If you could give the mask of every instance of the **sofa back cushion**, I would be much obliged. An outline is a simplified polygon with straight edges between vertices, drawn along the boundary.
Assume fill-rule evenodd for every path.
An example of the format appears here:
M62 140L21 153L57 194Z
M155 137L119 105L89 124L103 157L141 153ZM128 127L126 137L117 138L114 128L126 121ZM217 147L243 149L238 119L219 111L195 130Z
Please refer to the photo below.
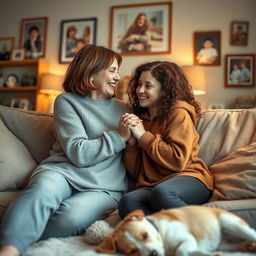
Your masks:
M223 200L235 200L251 198L256 198L256 142L238 149L237 150L218 162L210 166L210 169L214 176L215 180L215 187L210 201Z
M46 114L30 111L25 111L18 109L8 107L0 106L0 117L1 119L12 133L24 144L32 156L36 163L39 163L49 155L49 152L52 146L55 141L55 137L53 131L53 120L52 115Z
M15 190L23 188L26 184L32 172L37 165L24 145L20 140L16 138L14 134L7 128L0 118L0 136L1 140L0 155L0 191L9 190Z
M209 166L224 158L231 153L235 151L239 148L247 145L252 143L256 141L256 109L229 109L231 110L223 109L219 109L217 110L210 110L204 112L204 117L198 120L196 124L196 128L200 135L200 142L199 140L200 150L199 155L205 162Z

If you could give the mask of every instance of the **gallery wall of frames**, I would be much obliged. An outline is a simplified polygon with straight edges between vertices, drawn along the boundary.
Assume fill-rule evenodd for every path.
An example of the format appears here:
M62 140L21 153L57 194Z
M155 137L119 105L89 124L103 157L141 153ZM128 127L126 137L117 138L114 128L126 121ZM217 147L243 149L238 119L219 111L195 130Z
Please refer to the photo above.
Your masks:
M3 63L30 60L35 59L37 60L46 59L48 47L55 47L58 57L58 64L67 66L72 60L78 51L87 44L98 44L98 30L104 25L109 31L105 46L119 53L126 58L148 57L157 58L157 56L171 56L175 51L174 40L176 1L164 1L146 2L130 4L130 1L111 1L115 3L123 3L110 5L107 11L109 19L104 22L99 22L100 16L86 15L78 17L76 15L67 17L59 20L57 25L56 46L51 46L47 44L48 35L51 16L44 15L40 16L36 16L22 17L17 25L19 31L15 37L11 34L1 35L0 40L0 93L2 88L8 88L18 86L27 86L20 74L11 73L5 73L2 67ZM214 68L219 66L223 68L223 88L250 88L255 87L255 52L246 51L253 28L248 19L239 17L227 20L222 26L213 28L209 20L209 30L206 24L200 29L195 28L187 38L192 41L191 52L193 61L192 65L199 65L208 68ZM223 50L223 36L222 27L228 27L228 43L235 51L228 51ZM238 53L239 49L241 49L241 53ZM11 104L15 104L14 100ZM13 82L9 81L12 78Z

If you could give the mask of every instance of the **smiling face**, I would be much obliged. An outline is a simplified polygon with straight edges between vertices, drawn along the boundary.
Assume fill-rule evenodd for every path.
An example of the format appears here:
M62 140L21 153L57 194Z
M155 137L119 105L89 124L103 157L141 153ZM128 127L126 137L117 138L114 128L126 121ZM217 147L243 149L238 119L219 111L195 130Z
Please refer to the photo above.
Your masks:
M157 111L160 105L160 101L162 94L161 84L152 76L151 71L145 71L141 73L140 78L138 82L138 86L136 90L136 93L138 97L140 106L146 108L148 108L150 113L157 113Z
M144 15L140 15L137 20L137 24L136 22L137 26L142 27L145 25L146 21L146 16Z
M110 67L105 70L102 70L92 76L92 82L93 84L97 90L95 90L91 91L90 97L96 99L102 99L110 97L113 97L115 93L115 88L117 84L120 79L119 73L119 68L117 60L115 59L113 63L110 66Z
M204 43L204 47L208 49L212 48L213 44L214 43L210 40L206 40Z

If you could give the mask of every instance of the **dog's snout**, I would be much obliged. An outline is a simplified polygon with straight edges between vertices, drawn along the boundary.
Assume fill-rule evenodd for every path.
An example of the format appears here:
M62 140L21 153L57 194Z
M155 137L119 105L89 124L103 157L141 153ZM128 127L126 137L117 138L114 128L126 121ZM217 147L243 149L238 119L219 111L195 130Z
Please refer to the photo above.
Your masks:
M158 254L156 250L152 250L150 254L150 256L157 256Z

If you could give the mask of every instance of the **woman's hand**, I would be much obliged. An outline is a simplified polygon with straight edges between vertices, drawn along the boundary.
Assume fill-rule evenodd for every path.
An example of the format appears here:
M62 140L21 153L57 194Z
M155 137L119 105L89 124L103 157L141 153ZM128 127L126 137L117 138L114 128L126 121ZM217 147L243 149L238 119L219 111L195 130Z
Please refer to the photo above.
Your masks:
M120 118L118 132L124 142L127 142L130 138L132 135L130 129L122 124L122 123Z
M135 127L131 127L130 129L132 133L133 136L138 140L140 139L142 135L146 132L142 122L138 123Z
M133 135L136 139L140 139L140 137L144 134L145 130L143 124L142 125L142 120L137 116L133 114L125 113L121 118L121 124L129 128Z

